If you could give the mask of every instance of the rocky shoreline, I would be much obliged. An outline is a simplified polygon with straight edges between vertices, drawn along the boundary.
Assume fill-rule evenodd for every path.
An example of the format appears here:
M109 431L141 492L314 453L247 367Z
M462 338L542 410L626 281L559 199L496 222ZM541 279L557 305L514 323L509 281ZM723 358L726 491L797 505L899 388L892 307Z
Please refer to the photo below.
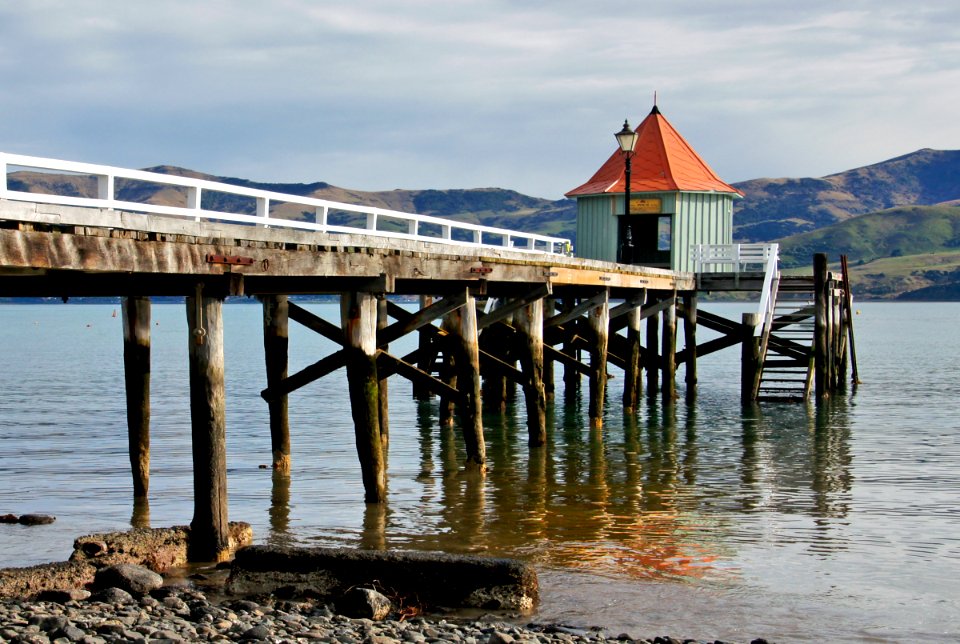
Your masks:
M140 597L116 588L105 589L84 600L28 602L9 600L0 601L0 642L35 644L78 642L89 644L120 642L142 643L211 642L322 642L352 644L374 644L451 642L465 644L510 644L514 642L557 642L561 643L636 642L655 644L680 644L698 641L664 637L635 638L630 634L610 633L594 628L585 630L557 624L514 624L509 617L486 614L474 619L414 616L408 619L393 617L380 621L351 618L336 614L331 606L321 603L263 598L256 602L246 599L214 600L197 588L164 586ZM751 644L765 644L765 640L754 640Z

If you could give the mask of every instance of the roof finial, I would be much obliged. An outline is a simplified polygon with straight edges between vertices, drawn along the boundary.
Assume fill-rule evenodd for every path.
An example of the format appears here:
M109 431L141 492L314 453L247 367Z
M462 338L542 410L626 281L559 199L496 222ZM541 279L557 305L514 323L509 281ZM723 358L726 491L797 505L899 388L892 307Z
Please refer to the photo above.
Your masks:
M651 114L660 114L660 112L657 105L657 92L655 89L654 93L653 102L653 107L651 111Z

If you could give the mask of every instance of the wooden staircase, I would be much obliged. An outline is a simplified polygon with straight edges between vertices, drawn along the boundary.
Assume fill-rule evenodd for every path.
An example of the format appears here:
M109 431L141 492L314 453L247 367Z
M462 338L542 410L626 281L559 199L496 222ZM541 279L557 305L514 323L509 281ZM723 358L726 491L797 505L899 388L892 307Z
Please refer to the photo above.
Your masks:
M762 366L756 384L756 401L803 401L809 397L813 379L813 346L815 319L814 281L812 277L789 277L781 276L776 289L772 321L761 337Z

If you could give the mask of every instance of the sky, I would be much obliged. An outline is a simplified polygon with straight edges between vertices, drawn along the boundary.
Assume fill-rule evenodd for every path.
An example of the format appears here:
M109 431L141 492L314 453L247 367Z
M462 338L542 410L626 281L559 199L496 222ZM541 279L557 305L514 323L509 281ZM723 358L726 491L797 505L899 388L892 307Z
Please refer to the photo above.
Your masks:
M821 176L875 163L923 148L960 150L960 3L943 0L631 0L351 0L0 0L0 151L132 168L170 164L216 175L274 182L325 182L358 190L500 187L554 200L586 181L617 148L613 135L627 118L634 127L650 112L656 93L659 110L726 182L764 177Z

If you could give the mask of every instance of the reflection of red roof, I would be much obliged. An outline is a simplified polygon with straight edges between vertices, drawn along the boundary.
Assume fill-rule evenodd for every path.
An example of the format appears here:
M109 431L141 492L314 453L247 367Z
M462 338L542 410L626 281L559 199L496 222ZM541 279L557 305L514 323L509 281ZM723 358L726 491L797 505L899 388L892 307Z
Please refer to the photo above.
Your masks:
M632 159L631 176L631 192L687 191L731 193L742 196L740 191L721 180L705 162L654 106L652 111L636 129L638 137ZM566 193L566 197L611 193L625 193L624 159L618 148L588 182Z

